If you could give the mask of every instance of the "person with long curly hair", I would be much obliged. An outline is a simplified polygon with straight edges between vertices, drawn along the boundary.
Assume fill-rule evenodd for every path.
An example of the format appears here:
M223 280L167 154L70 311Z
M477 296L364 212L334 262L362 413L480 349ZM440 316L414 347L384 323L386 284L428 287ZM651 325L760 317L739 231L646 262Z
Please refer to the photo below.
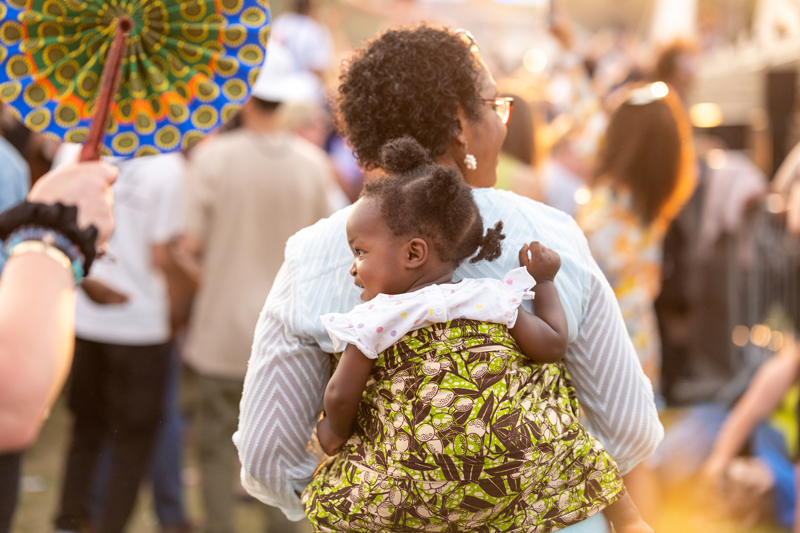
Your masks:
M381 168L381 148L392 139L412 136L439 165L452 168L468 186L486 225L503 220L506 234L502 254L493 261L461 262L452 280L500 278L519 264L518 252L526 242L536 241L559 254L562 264L554 283L565 314L568 344L563 360L590 427L623 474L652 453L663 436L650 385L642 371L620 315L614 295L592 257L584 237L570 216L510 192L492 189L512 102L500 96L473 37L467 32L424 25L387 31L359 51L343 66L337 103L340 124L362 166ZM353 257L345 229L352 209L345 209L293 236L287 243L284 262L258 322L242 400L239 429L234 437L242 464L242 480L246 489L263 502L280 507L290 519L298 520L306 516L299 495L306 488L322 459L314 434L332 368L330 355L337 351L319 316L331 313L346 313L357 305L363 292L351 282ZM552 471L552 486L537 493L520 494L520 505L541 513L519 531L551 531L569 523L568 533L609 531L599 506L575 512L566 493L572 480L557 468ZM489 494L501 495L517 487L518 475L503 476L503 470L484 469L485 460L495 451L488 438L476 443L460 466L442 468L443 480L430 483L445 491L465 480L473 481ZM422 526L403 529L399 522L409 515L397 507L404 494L399 491L375 509L382 519L364 526L370 529L420 530L450 526L432 525L424 510L418 512ZM477 518L490 515L495 505L477 495L455 490L452 494L456 510ZM436 336L436 330L461 318L433 305L436 322L397 340L408 340L411 334ZM526 463L540 435L533 432L521 442L513 467ZM503 435L510 419L489 421L468 434ZM469 407L469 388L452 387L452 409ZM427 389L406 399L422 409L438 395ZM441 442L468 436L466 428L447 433L443 427L433 430ZM361 491L350 490L341 504L345 510L361 499ZM514 342L506 326L497 328L498 343ZM404 412L392 410L391 425L409 422ZM411 484L402 467L386 473ZM536 363L519 360L519 371L530 372ZM501 531L487 523L485 532ZM419 454L435 454L435 450L421 450ZM404 468L419 466L412 459ZM362 502L369 508L376 501Z

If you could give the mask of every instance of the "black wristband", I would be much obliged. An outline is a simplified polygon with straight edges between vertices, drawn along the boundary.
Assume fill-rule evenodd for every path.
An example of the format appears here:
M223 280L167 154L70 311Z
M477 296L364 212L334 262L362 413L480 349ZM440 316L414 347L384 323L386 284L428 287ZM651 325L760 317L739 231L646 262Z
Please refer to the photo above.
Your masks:
M77 225L77 206L66 206L60 203L50 205L26 201L0 213L0 240L4 240L14 231L23 226L36 226L48 228L58 231L79 247L84 257L83 270L87 275L90 267L96 256L95 244L97 240L98 232L94 225L82 230Z

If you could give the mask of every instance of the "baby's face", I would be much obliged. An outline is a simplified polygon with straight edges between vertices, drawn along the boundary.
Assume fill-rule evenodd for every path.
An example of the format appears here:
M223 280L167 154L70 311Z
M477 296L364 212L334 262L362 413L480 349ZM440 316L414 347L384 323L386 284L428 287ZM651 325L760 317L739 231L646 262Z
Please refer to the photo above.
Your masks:
M369 301L379 294L401 294L407 291L413 282L408 271L404 267L405 260L404 253L405 238L394 235L382 218L379 203L369 199L360 199L355 205L348 219L346 231L349 245L354 255L354 260L349 273L354 276L354 284L362 289L361 300Z

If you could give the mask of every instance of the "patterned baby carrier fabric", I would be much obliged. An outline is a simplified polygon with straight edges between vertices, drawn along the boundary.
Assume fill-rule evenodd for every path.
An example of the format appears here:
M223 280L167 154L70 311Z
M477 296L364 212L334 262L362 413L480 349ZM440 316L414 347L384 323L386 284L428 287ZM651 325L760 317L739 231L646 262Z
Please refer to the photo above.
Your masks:
M617 467L598 442L578 422L578 403L564 364L535 365L523 355L505 326L459 319L410 332L375 360L371 377L361 400L356 431L337 456L322 465L301 498L307 514L317 531L369 531L514 532L547 533L583 520L617 500L625 491Z

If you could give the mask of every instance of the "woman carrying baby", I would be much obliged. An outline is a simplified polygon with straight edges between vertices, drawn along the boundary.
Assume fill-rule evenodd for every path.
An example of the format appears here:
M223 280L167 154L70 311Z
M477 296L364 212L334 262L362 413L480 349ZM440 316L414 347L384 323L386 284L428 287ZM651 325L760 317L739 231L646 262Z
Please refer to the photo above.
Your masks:
M316 428L321 446L333 458L322 467L302 497L306 511L317 531L419 531L550 532L579 522L603 509L619 533L650 531L625 491L620 473L601 445L578 421L578 404L566 369L561 362L568 345L567 321L553 281L561 265L558 254L535 242L519 250L520 267L498 279L466 279L453 284L453 272L462 261L492 261L501 255L502 221L484 234L483 220L469 188L453 169L434 163L416 141L407 136L384 145L381 168L390 175L368 183L347 220L347 239L354 256L351 272L365 302L347 314L327 313L321 318L338 351L347 343L325 393L325 416ZM535 286L535 315L520 307L523 300L533 299Z

